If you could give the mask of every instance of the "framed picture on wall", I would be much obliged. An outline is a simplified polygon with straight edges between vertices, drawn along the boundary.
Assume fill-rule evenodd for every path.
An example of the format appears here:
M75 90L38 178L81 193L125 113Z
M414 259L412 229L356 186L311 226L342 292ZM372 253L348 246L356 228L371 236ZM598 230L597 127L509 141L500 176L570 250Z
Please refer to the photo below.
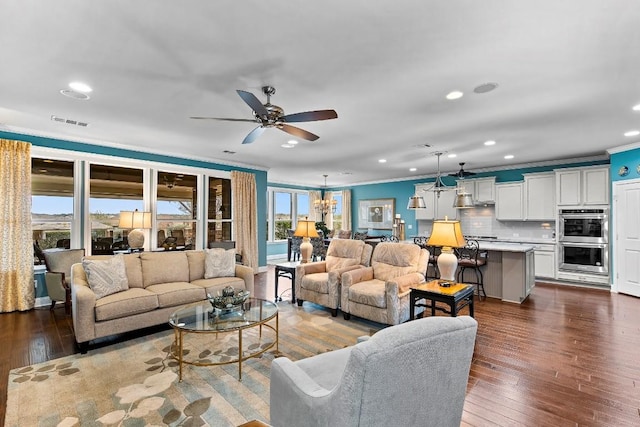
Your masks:
M374 199L360 200L358 210L358 221L357 228L380 229L392 229L395 210L395 199L392 198L388 199Z

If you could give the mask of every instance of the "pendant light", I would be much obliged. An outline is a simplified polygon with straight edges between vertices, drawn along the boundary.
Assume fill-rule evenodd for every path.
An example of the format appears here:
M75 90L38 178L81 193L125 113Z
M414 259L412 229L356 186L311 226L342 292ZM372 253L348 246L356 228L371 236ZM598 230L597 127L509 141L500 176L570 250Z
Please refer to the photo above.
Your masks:
M445 185L442 179L440 169L440 158L445 152L435 152L434 155L437 156L437 171L435 179L433 185L424 191L430 191L435 192L439 198L441 192L450 190L451 188ZM407 209L417 209L426 208L426 205L422 196L415 195L410 197L408 202Z

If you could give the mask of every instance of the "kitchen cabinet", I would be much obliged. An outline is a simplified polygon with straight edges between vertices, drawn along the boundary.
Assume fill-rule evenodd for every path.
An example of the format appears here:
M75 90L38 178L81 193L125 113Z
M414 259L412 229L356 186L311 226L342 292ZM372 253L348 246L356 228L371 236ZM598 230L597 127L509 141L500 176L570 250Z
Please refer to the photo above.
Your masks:
M503 291L502 300L510 302L522 303L529 295L535 284L535 266L534 251L531 250L524 253L510 252L504 252L502 255L502 261L503 277L509 278L503 284Z
M534 251L535 269L535 277L555 279L556 271L556 258L555 245L549 244L540 244L542 245L537 245Z
M525 206L525 211L524 220L555 221L557 212L555 198L555 173L551 172L542 173L523 174L524 178Z
M457 213L457 209L453 207L456 195L455 189L440 192L440 196L438 198L437 193L427 190L432 188L432 184L418 184L416 187L416 194L423 197L425 201L426 207L425 209L415 209L415 216L417 220L425 220L444 219L446 215L450 219L456 219Z
M471 193L475 204L481 205L482 204L493 204L495 201L495 177L488 177L486 178L465 179L457 180L458 186L463 187L467 192Z
M570 168L556 170L556 197L558 206L609 205L609 168L605 166L596 166L594 167Z
M520 182L516 183L495 184L496 202L495 211L497 220L504 221L516 220L520 221L524 219L524 182Z

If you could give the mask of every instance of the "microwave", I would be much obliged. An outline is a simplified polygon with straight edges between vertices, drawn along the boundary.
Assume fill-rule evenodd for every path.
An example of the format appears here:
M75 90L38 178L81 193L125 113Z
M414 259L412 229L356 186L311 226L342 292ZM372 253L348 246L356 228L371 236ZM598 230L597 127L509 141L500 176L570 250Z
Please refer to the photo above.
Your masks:
M563 209L559 211L558 235L561 242L570 242L591 243L604 244L608 243L609 232L608 219L608 209Z

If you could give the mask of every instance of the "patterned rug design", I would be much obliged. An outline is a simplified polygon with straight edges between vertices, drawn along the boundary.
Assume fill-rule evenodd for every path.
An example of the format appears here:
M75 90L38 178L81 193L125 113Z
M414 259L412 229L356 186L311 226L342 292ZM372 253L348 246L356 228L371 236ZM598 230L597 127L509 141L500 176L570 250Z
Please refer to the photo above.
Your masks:
M86 355L77 354L41 364L15 369L10 372L5 426L99 426L106 425L129 426L236 426L254 419L269 422L269 381L270 365L275 355L275 347L242 363L242 381L238 381L238 365L197 366L183 365L183 382L178 382L178 363L168 355L174 338L174 331L168 330L89 351ZM355 344L357 337L375 332L381 325L355 319L346 322L341 315L333 318L327 310L307 303L301 308L285 302L279 304L279 350L281 355L297 360L332 350ZM237 333L217 334L188 334L185 339L185 357L202 362L218 362L237 358ZM276 336L265 328L261 338L256 327L243 332L243 349L256 353L272 342Z

